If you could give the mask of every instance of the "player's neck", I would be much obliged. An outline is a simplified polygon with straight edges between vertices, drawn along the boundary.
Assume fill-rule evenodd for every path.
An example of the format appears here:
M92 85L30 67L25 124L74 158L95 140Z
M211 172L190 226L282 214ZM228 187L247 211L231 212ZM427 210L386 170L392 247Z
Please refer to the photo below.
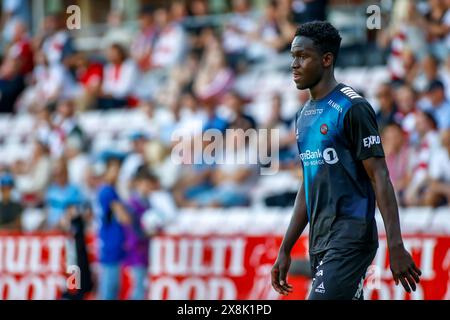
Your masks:
M327 96L338 84L333 74L332 74L325 76L313 87L309 89L311 97L314 100L319 100Z

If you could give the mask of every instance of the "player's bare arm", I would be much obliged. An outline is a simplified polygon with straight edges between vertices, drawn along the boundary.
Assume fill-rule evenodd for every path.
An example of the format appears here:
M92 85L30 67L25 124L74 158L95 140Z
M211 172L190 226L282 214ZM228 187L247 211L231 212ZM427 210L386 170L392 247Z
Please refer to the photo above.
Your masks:
M294 205L294 209L292 217L279 251L278 257L271 271L272 285L277 292L283 295L288 295L292 290L292 286L288 284L286 279L291 260L290 254L293 247L308 223L307 211L306 206L304 184L302 183L299 191L298 191Z
M414 262L411 256L405 248L402 240L397 203L393 187L389 177L389 173L384 158L370 158L363 161L364 167L370 179L374 189L379 209L383 219L385 227L388 247L390 256L390 266L396 285L400 282L407 292L415 291L417 282L419 284L421 272Z

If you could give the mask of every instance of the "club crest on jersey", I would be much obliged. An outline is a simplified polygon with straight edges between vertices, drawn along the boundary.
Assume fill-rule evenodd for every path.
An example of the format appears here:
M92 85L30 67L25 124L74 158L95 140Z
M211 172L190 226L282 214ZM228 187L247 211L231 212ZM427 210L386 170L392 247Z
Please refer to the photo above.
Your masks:
M320 130L321 134L326 135L328 132L328 128L327 124L323 124L320 126Z

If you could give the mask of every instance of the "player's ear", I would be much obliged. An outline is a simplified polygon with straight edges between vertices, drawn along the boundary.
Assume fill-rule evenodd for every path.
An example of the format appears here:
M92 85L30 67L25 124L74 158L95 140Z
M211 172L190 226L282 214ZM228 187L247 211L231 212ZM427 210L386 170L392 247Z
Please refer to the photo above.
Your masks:
M330 52L326 52L328 53L323 54L322 59L323 67L325 68L332 67L334 62L334 57L332 53Z

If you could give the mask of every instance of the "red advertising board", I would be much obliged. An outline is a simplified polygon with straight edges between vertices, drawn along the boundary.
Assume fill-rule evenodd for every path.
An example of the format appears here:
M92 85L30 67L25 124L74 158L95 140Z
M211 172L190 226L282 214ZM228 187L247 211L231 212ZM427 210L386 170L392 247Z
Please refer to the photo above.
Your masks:
M149 299L276 299L281 298L270 286L270 270L276 256L282 238L273 236L261 237L236 236L230 237L198 237L165 236L153 239L150 263ZM422 280L415 293L408 294L399 286L395 286L389 267L385 238L380 239L380 245L377 255L368 271L365 287L365 295L367 299L438 299L450 299L450 237L428 236L421 235L417 236L408 235L404 237L405 244L422 272ZM306 299L311 282L303 277L289 277L289 281L294 285L294 293L287 299ZM307 237L302 237L294 249L293 259L305 258L307 250Z
M57 298L61 293L66 284L66 271L65 266L67 237L60 234L12 234L0 233L0 300L24 300L28 299L43 300L52 300Z
M151 240L151 248L149 266L149 282L148 299L277 299L281 298L270 286L270 269L276 257L281 240L278 235L254 236L241 235L223 236L162 235ZM57 234L0 234L0 299L57 299L67 285L66 260L66 236ZM450 236L424 235L405 235L405 245L410 251L423 274L417 292L407 295L400 286L395 286L388 265L388 255L384 238L380 238L380 247L366 280L365 293L366 299L450 299ZM307 297L310 281L302 277L289 277L289 281L294 285L294 293L286 299L303 299ZM293 259L304 258L307 251L307 237L302 237L294 249ZM122 292L123 299L127 297L132 279L124 269ZM96 243L90 241L91 247Z

